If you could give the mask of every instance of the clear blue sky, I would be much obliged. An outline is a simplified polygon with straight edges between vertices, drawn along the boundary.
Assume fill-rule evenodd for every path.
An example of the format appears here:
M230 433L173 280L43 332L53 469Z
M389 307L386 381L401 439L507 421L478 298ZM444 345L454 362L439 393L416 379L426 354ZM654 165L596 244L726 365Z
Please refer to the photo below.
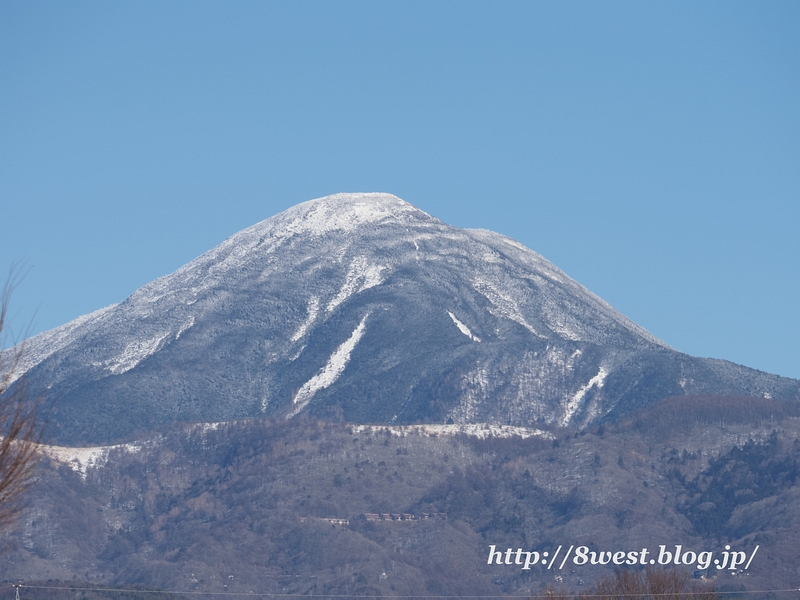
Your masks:
M594 2L400 2L0 1L0 269L24 259L31 268L14 297L17 329L33 318L33 334L123 299L140 286L181 266L233 233L301 201L341 191L389 191L453 225L491 229L513 237L538 252L674 348L696 355L721 358L800 379L800 2Z

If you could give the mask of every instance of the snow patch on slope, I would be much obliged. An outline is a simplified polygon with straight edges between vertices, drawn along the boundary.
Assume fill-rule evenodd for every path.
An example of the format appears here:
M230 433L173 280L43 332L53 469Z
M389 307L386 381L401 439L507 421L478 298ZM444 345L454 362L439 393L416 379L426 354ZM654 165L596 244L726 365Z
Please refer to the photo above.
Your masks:
M488 281L480 279L473 280L473 288L487 298L492 304L495 309L489 309L491 313L501 318L506 318L514 321L521 325L533 334L539 337L545 337L538 333L526 320L522 314L518 305L513 298L499 291L495 285Z
M194 316L190 315L186 321L181 326L175 336L175 340L178 340L183 333L194 325L195 321Z
M110 451L120 449L130 452L138 452L142 447L131 443L106 446L84 447L69 447L45 445L40 445L39 450L46 456L57 462L65 465L81 475L85 479L89 468L102 466L106 464Z
M305 320L294 334L290 338L292 342L296 342L305 335L308 329L315 321L318 313L319 303L319 298L316 296L312 296L307 307L307 316Z
M355 425L351 428L352 433L366 433L379 434L388 433L394 436L403 437L410 435L418 435L430 437L441 435L456 435L460 434L483 439L491 437L507 438L518 436L524 439L532 437L542 437L546 439L555 439L553 434L542 430L504 425L497 425L485 423L476 423L472 424L424 424L395 426L373 425Z
M447 311L448 314L459 330L460 332L473 341L480 342L481 340L480 338L472 334L469 328L463 323L451 312Z
M169 332L164 334L160 334L145 340L135 340L127 345L125 349L120 355L106 362L106 367L112 374L119 375L132 369L143 360L160 349L164 340L169 336Z
M576 392L572 398L567 402L564 408L564 415L560 422L560 426L567 426L570 421L578 409L587 392L595 385L598 389L603 387L605 378L609 374L602 366L598 373Z
M360 323L347 340L336 349L320 372L305 383L298 391L293 400L295 407L286 417L292 417L299 413L310 401L319 390L326 388L333 384L343 372L349 361L351 353L363 335L368 314L362 318Z
M382 273L389 268L381 265L369 264L365 257L357 257L351 263L344 284L336 296L331 300L327 306L327 311L331 312L349 297L365 290L380 285L384 280Z

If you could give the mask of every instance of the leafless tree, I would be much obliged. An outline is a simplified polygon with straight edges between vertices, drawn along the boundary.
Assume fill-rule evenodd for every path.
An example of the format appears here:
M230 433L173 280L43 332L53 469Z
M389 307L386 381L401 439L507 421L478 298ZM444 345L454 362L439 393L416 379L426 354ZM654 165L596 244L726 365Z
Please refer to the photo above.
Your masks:
M657 570L648 567L645 571L631 570L620 570L599 580L589 591L573 596L562 590L548 589L545 593L546 600L719 600L719 596L712 587L700 585L690 580L689 572L674 570Z
M24 507L23 494L32 482L32 471L40 459L38 447L42 437L43 424L41 400L30 395L26 388L24 376L18 377L25 348L24 340L17 344L9 332L7 319L10 298L19 278L19 269L13 268L0 293L0 532L7 530ZM9 341L13 343L10 348L3 349Z
M646 571L637 571L621 570L599 581L595 586L590 595L616 599L645 600L716 600L718 596L711 587L695 585L690 579L689 573L685 571L673 570L656 570L648 567Z

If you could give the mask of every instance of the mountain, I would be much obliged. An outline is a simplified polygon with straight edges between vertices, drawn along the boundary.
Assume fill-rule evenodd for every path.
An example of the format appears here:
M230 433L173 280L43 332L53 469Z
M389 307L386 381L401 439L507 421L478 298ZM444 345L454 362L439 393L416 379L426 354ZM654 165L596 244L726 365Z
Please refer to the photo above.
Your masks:
M534 252L497 233L451 227L390 194L340 194L304 203L236 234L179 270L140 289L126 300L29 339L23 364L26 384L55 401L49 420L50 442L28 495L29 505L13 531L4 532L0 570L9 579L27 581L26 597L116 596L108 589L144 586L181 593L343 596L541 596L554 586L577 591L613 571L612 552L649 550L654 562L660 551L682 549L681 560L722 591L788 589L796 582L800 501L800 382L721 361L687 356L653 337ZM570 546L601 555L600 561L555 565L487 564L492 547L551 556ZM700 552L713 557L749 556L746 567L699 565Z
M665 397L689 394L722 394L800 400L800 382L718 360L696 358L676 351L635 324L535 252L498 233L452 227L390 194L337 194L301 204L238 233L175 272L144 286L123 302L100 310L30 339L23 367L28 382L56 401L50 419L52 441L64 444L111 443L178 422L215 422L266 416L289 419L305 415L323 420L393 425L418 423L489 424L528 427L547 425L577 428L615 419Z
M198 598L204 593L275 596L357 597L543 597L548 588L587 591L592 582L621 568L633 570L643 567L612 564L610 552L648 550L654 562L663 550L682 548L680 565L667 568L712 581L717 590L762 597L765 591L797 589L800 511L800 404L755 398L714 396L682 396L663 400L608 424L579 431L561 428L523 438L522 432L478 429L479 435L447 435L454 426L369 426L275 417L216 424L174 424L132 443L90 448L48 448L17 530L3 535L0 571L6 580L26 582L21 598L92 598L86 595L57 596L52 588L88 587L83 582L106 589L103 598L131 599L134 595L109 593L108 589L146 586ZM492 547L552 554L582 547L606 558L544 565L486 564ZM28 583L38 581L49 587L34 597ZM736 569L724 557L739 555Z

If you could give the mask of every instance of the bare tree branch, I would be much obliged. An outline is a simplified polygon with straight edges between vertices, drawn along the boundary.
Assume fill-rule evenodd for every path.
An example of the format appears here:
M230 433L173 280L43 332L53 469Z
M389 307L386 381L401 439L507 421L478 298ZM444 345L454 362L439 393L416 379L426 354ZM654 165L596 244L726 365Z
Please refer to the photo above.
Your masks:
M42 399L31 398L26 388L25 378L18 373L25 350L24 340L7 349L3 349L7 340L16 341L9 334L7 318L10 298L20 279L19 268L13 267L0 294L0 346L0 531L6 531L24 509L23 494L32 482L32 471L40 459L38 447L43 435Z
M588 591L573 595L564 590L547 589L544 595L547 600L719 600L720 596L715 591L713 587L701 585L691 580L688 572L677 570L658 570L648 567L644 571L623 569L602 578Z

